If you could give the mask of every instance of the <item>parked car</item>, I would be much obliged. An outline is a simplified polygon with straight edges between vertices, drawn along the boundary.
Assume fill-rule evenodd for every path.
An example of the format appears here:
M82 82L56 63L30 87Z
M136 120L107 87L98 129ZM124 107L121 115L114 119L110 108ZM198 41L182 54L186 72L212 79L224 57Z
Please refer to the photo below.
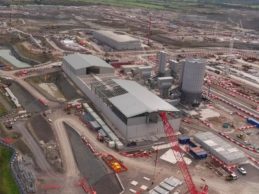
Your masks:
M242 167L239 167L237 168L240 174L245 175L247 174L246 170Z

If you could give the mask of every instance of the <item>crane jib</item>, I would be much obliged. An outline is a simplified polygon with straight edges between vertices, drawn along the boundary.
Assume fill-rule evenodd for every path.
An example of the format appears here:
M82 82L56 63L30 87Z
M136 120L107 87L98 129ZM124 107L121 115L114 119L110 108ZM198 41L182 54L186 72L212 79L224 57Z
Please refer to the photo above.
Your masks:
M171 144L171 148L175 157L178 166L184 178L186 184L188 188L189 193L192 194L208 194L208 186L206 185L203 187L201 192L198 192L190 174L188 167L184 160L181 150L180 146L179 146L177 138L174 130L170 124L167 117L167 113L165 112L160 112L159 114L162 120L164 127L164 131Z

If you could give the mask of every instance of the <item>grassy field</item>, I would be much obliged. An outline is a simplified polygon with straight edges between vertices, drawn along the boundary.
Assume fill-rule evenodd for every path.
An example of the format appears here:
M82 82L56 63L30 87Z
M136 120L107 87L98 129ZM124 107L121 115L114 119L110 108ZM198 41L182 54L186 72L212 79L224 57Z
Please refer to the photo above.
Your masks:
M60 5L73 6L88 5L92 4L93 5L100 5L100 4L104 5L119 6L124 7L145 8L149 9L172 10L176 10L180 11L185 10L192 10L195 8L200 8L215 9L215 7L224 8L224 7L233 8L240 8L259 9L259 0L247 0L250 2L246 4L246 1L238 0L228 1L230 0L54 0L56 1L50 0L37 0L37 4ZM13 0L11 4L28 4L35 3L35 0Z
M12 155L12 152L9 150L1 146L0 147L0 194L19 194L19 191L17 186L11 174L11 170L9 165L9 161Z
M102 4L113 5L127 7L137 7L141 8L158 9L173 9L178 8L178 9L182 8L186 8L195 5L197 5L197 1L195 0L186 0L178 1L180 0L163 1L163 2L148 0L68 0L71 2L81 2L99 4L97 3Z

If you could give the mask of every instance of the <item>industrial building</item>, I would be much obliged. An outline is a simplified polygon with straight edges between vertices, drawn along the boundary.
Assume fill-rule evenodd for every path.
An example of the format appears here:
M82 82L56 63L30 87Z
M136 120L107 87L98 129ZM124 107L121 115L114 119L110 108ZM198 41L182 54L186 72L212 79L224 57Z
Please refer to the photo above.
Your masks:
M110 47L117 50L131 50L140 49L141 47L141 41L128 35L123 32L117 32L102 30L97 30L99 31L94 31L93 34L94 38L101 42L102 43L106 44Z
M219 137L210 132L205 132L201 133L198 133L194 135L194 138L196 142L200 144L203 148L209 152L217 158L223 162L228 165L237 164L241 163L247 160L247 159L243 152L242 152L238 149L222 139L222 138Z
M185 61L183 69L182 77L181 90L181 98L182 102L189 104L196 104L200 102L201 101L202 93L202 88L204 80L206 63L204 60L198 59L190 59Z
M85 75L95 73L93 74L98 74L113 73L113 67L111 66L107 63L99 58L92 55L88 55L80 54L76 53L78 54L69 55L65 57L64 58L62 66L65 72L70 75L70 74L73 75L77 76L78 75Z
M104 114L104 115L115 128L117 133L125 142L134 141L152 140L155 141L162 137L165 137L162 121L159 116L159 112L163 111L168 112L173 112L174 118L170 117L169 121L176 130L179 130L180 120L180 111L144 87L133 81L118 79L113 75L113 67L108 64L104 61L93 56L89 55L74 54L64 57L64 59L62 67L64 71L82 91L94 104L97 109Z

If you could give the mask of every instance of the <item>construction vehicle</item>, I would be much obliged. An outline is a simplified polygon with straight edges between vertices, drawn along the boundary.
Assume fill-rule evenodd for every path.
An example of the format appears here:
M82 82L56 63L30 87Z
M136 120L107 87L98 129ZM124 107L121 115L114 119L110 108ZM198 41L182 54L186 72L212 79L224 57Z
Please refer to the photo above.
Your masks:
M117 159L112 155L108 154L109 155L103 155L102 158L107 165L116 173L119 173L124 172L128 170L126 167L126 166L123 165L121 161Z
M167 113L165 112L160 112L159 114L162 120L164 127L164 129L165 133L171 144L171 148L173 152L177 162L179 169L180 169L183 176L186 184L188 188L189 193L192 194L208 194L208 185L205 184L202 189L201 191L198 191L193 181L187 166L183 157L181 149L178 143L178 141L174 130L170 124L167 117ZM172 113L171 116L173 116Z
M237 180L238 178L238 176L234 173L229 174L227 177L226 175L226 180L228 181Z
M67 114L71 114L71 112L72 110L79 111L82 109L82 104L79 102L69 102L65 105L64 110Z
M244 141L246 139L246 135L244 134L237 134L236 137Z

